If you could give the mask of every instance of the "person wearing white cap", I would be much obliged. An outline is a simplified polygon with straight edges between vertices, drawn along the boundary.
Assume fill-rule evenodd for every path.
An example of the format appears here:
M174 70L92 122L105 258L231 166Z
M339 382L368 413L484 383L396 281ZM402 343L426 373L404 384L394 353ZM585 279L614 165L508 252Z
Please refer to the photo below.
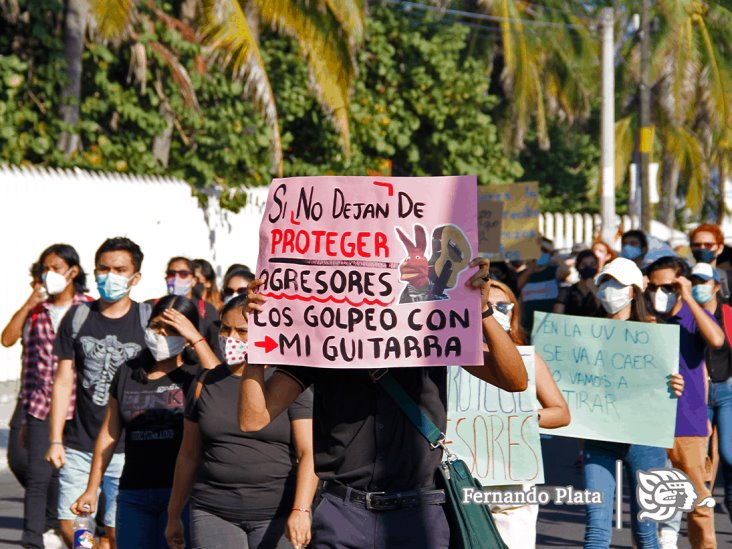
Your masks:
M677 257L661 257L647 267L645 272L649 282L646 291L658 322L679 326L679 371L685 380L685 390L678 402L674 446L668 453L673 466L684 472L690 479L701 501L712 494L706 484L708 474L708 462L709 422L707 406L707 382L705 372L705 353L708 347L719 350L724 344L725 335L713 315L702 307L694 297L690 270L685 261ZM716 548L713 509L703 506L696 506L687 516L689 542L692 548Z
M602 504L587 505L584 549L608 548L611 544L613 507L616 480L614 474L616 460L623 460L629 474L632 529L635 546L639 549L658 549L657 523L650 521L637 521L636 517L640 509L636 497L636 471L664 467L666 460L666 449L648 446L587 439L584 450L584 477L586 490L602 492ZM605 265L594 281L598 286L598 298L610 320L649 322L643 296L643 274L634 262L625 258L618 258ZM683 393L684 380L679 374L669 377L668 384L672 393L677 397Z
M717 350L706 347L705 360L709 385L707 405L709 417L712 423L712 446L711 450L712 464L712 483L714 482L718 468L721 464L724 482L726 508L732 519L732 387L729 382L732 375L732 357L727 331L732 328L732 308L721 302L719 292L721 280L717 269L708 263L697 263L691 271L692 293L695 300L710 313L714 315L718 323L725 328L725 344Z

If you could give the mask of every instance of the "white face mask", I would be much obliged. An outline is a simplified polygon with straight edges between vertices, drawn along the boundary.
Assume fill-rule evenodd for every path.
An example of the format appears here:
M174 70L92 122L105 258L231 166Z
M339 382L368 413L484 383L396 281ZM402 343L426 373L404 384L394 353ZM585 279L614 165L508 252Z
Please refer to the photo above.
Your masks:
M613 279L609 279L600 286L597 296L606 312L611 315L615 314L622 310L631 303L630 286L625 286Z
M248 346L247 342L232 338L219 335L219 345L224 357L224 361L229 365L234 366L242 364L246 362L248 357Z
M61 294L72 281L67 280L65 276L53 271L47 271L43 276L43 282L48 295L53 296Z
M675 306L677 299L677 295L662 288L658 288L654 293L653 298L653 306L656 312L663 314L668 314Z
M512 313L505 314L498 310L494 309L493 315L496 320L499 324L507 333L510 332L511 328Z
M145 332L145 341L155 360L158 362L180 355L184 350L186 342L185 338L181 336L164 336L148 328Z

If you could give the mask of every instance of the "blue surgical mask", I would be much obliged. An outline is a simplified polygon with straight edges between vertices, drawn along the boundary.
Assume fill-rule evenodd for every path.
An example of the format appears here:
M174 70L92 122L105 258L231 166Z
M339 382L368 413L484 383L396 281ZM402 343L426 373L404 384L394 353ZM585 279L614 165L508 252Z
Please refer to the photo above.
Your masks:
M540 256L537 260L536 264L540 267L547 265L549 263L551 256L550 254L546 252L542 252Z
M107 273L96 277L97 288L99 292L101 299L109 303L113 303L116 302L126 295L130 291L129 284L129 278L113 273Z
M621 248L620 257L622 257L630 260L634 260L642 255L642 250L639 246L626 245Z
M695 260L700 263L707 263L711 264L714 260L716 256L714 251L705 249L697 249L692 251L692 254Z
M704 305L711 301L713 297L713 293L712 286L705 284L697 284L692 287L692 295L696 302L700 304L700 305Z

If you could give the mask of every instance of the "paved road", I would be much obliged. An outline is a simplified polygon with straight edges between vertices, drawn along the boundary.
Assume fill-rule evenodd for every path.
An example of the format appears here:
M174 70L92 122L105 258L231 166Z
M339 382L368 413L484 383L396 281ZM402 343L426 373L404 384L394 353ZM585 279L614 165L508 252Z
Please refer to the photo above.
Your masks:
M560 506L548 505L540 510L538 526L538 547L542 549L570 548L581 547L584 530L584 508L580 506ZM581 471L572 466L576 453L576 442L572 439L555 437L542 441L544 456L547 485L583 487ZM0 548L18 547L22 522L22 489L8 471L0 473ZM718 503L716 514L717 539L720 549L732 547L732 527L728 515L721 504L722 498L721 490L718 486L714 491ZM631 548L631 543L629 526L630 522L627 495L624 499L623 522L626 528L614 532L612 548ZM685 537L686 531L685 522L682 526L682 538L679 544L679 549L691 549Z

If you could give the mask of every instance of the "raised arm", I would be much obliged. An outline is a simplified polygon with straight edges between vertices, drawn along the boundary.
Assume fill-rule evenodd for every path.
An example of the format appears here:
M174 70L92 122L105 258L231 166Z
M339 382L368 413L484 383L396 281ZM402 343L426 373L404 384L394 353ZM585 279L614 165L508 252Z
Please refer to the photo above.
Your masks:
M163 313L163 320L177 331L180 335L186 339L188 344L196 353L203 369L213 369L221 362L215 354L197 328L180 312L172 308L168 308Z
M275 418L292 404L302 392L304 388L290 376L280 372L275 372L265 385L264 378L264 366L248 364L245 368L242 376L238 406L238 416L240 429L245 432L257 431L267 426Z
M528 376L520 354L510 337L492 315L482 320L482 329L487 348L484 354L484 364L480 366L464 366L466 371L480 379L507 391L515 392L525 390L528 385ZM479 271L467 282L470 286L480 292L482 307L482 312L489 311L488 300L489 291L488 278L488 263L484 260L477 260L472 263L479 266Z
M687 303L696 321L699 332L709 346L716 350L721 348L724 344L725 340L725 336L723 330L717 323L696 301L693 297L691 291L692 284L687 278L679 276L677 280L680 286L682 299Z
M4 347L9 347L15 344L21 336L26 321L32 310L45 299L43 292L43 284L36 284L31 295L16 313L12 317L4 329L1 336L1 342Z
M74 514L79 515L87 513L93 515L96 511L96 507L98 495L104 473L113 457L115 448L120 437L122 429L119 414L119 407L117 399L110 395L105 415L95 445L89 477L85 492L72 504L71 510Z
M189 498L200 462L202 452L200 432L196 422L185 419L183 436L175 466L174 479L168 506L168 521L165 533L166 539L171 549L185 549L184 529L181 518L182 511Z
M557 428L565 426L569 424L571 419L569 408L566 401L553 378L549 369L542 357L537 353L535 353L535 365L537 397L542 407L538 412L539 418L539 426L543 428Z
M318 485L319 480L314 471L312 431L312 419L298 419L291 422L292 435L298 460L297 479L293 507L286 526L286 536L292 543L295 549L302 549L310 543L311 537L311 507Z

